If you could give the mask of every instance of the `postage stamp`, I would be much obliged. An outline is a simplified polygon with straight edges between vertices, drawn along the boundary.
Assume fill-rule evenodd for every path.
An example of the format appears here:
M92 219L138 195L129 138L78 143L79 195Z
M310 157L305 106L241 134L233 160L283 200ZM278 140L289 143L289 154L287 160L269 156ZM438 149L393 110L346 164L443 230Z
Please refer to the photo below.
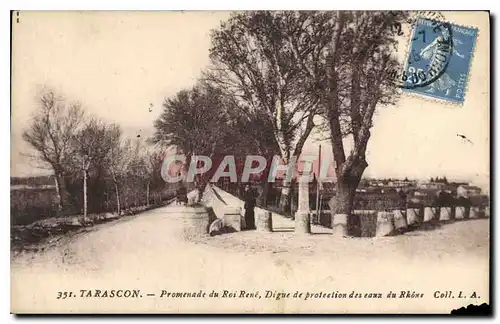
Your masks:
M464 103L467 82L469 77L470 66L478 32L477 28L461 26L429 19L422 18L417 21L412 30L407 58L403 75L403 88L407 91L430 97L460 104Z

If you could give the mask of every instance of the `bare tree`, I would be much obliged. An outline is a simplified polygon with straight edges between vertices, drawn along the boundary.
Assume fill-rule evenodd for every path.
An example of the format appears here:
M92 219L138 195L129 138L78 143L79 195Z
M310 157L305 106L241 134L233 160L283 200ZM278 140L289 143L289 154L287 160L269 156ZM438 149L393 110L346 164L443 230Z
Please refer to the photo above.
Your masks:
M321 100L326 127L329 131L337 178L336 195L332 202L336 214L350 215L355 194L363 173L368 165L365 154L375 111L378 106L394 103L397 98L396 89L391 79L387 77L386 71L398 68L398 63L391 54L395 49L396 41L393 28L405 14L394 12L335 12L332 17L332 32L324 63L324 68L326 81L316 92L322 96ZM353 143L349 153L345 151L343 138L348 138ZM340 222L340 232L347 236L347 224Z
M131 153L131 157L129 165L129 173L138 180L136 184L140 189L146 183L146 205L149 206L150 202L151 185L154 178L161 178L161 165L165 156L161 150L154 150L154 147L150 146L139 138L135 142L132 147ZM153 173L157 172L157 174Z
M67 104L53 92L48 91L42 93L39 98L39 106L33 117L30 126L23 134L23 139L31 145L37 152L34 159L43 161L50 165L55 175L57 198L57 202L59 210L63 209L67 205L66 196L67 195L64 176L65 172L65 165L70 157L68 153L71 151L71 141L72 137L84 119L84 112L79 103Z
M304 144L314 126L314 119L320 99L312 93L316 90L312 82L317 80L307 76L306 71L317 73L322 52L329 40L327 36L330 32L327 25L329 17L322 13L293 11L281 12L258 11L233 14L228 22L223 22L220 27L212 32L212 46L209 53L214 67L204 76L208 81L216 83L228 92L234 94L245 112L257 112L267 118L272 126L272 132L283 163L288 164L300 156ZM290 202L290 183L285 181L281 196L280 205L282 209L288 209Z
M146 158L146 169L148 173L147 183L148 187L148 197L151 190L154 192L160 192L160 194L167 184L165 182L161 175L161 171L164 160L166 154L165 150L161 149L155 148L155 150L149 154Z
M108 128L106 136L109 138L109 149L106 156L106 164L112 179L115 191L116 199L117 213L121 214L120 186L120 182L127 177L130 165L132 161L136 156L139 153L133 149L130 139L125 139L122 137L121 130L118 126L113 125Z
M73 138L73 143L72 160L76 168L82 172L83 180L83 196L84 200L83 205L83 217L86 217L88 212L88 190L87 183L91 167L109 161L109 153L116 137L120 133L118 125L108 125L101 121L95 118L91 118L85 125Z
M240 110L235 110L231 119L235 121L234 128L239 130L239 136L234 136L234 153L239 159L240 164L244 165L246 155L250 154L254 154L265 157L267 162L266 167L261 175L261 184L263 188L261 204L267 206L268 195L271 185L268 179L269 174L271 170L271 163L274 156L280 153L279 147L274 137L268 135L273 134L273 126L270 120L257 112L249 112L242 114ZM239 176L238 181L241 181Z
M164 111L155 122L156 131L151 142L159 144L165 148L174 146L178 152L186 156L186 165L190 165L191 157L195 155L204 155L212 158L217 154L229 151L234 147L235 139L241 131L234 129L229 113L231 104L219 89L201 83L190 90L180 91L175 97L166 99L163 105ZM210 171L194 178L199 194L197 199L201 200L205 188L211 176Z

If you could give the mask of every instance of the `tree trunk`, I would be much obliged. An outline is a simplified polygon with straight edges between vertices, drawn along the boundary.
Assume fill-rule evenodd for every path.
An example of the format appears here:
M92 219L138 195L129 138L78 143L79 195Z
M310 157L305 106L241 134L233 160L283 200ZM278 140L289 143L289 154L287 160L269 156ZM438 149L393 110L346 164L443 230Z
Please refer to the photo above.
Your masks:
M84 202L84 206L83 217L86 218L87 216L87 203L88 205L87 196L87 171L85 168L83 171L83 184Z
M279 209L285 216L287 215L291 215L291 209L290 211L291 203L291 182L283 182L283 186L281 190L280 200L279 205Z
M117 181L114 181L115 191L116 196L117 210L118 215L120 215L121 211L121 205L120 200L119 189Z
M337 236L348 236L349 232L348 223L354 223L349 221L353 208L355 194L363 173L367 166L366 161L362 160L353 163L351 168L342 174L337 174L336 194L334 201L334 206L332 206L334 211L332 223L333 234Z
M146 193L146 197L147 203L146 201L146 206L149 206L149 202L150 190L150 184L148 180L147 184Z
M58 211L62 211L68 204L68 199L66 187L66 180L65 180L63 171L58 167L53 167L54 171L55 178L56 194L56 202L58 209Z
M58 174L56 174L55 177L56 195L56 202L58 211L62 211L63 207L63 204L61 192L61 180Z
M354 199L354 197L351 183L343 179L339 179L336 185L335 209L335 213L342 214L350 214L352 210Z
M350 184L344 179L340 178L342 179L337 179L338 181L336 185L336 196L333 198L334 202L334 206L331 223L332 224L333 234L338 237L344 237L348 236L348 217L350 216L354 197L351 194Z

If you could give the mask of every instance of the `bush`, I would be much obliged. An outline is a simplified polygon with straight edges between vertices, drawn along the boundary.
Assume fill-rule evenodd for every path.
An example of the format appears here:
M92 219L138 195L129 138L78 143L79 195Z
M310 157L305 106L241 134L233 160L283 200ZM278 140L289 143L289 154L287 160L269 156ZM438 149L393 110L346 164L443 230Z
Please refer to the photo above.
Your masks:
M466 207L470 207L472 203L471 204L471 199L469 198L462 197L458 197L456 200L456 205L459 206Z
M63 216L75 215L80 213L83 209L82 203L80 198L83 194L77 190L74 191L73 198L66 210L62 212L58 211L56 200L57 199L55 187L36 187L34 188L21 188L11 189L11 226L20 225L26 225L44 219ZM89 191L88 211L90 215L94 213L116 212L116 199L114 193L114 188L109 187L99 195L92 195L95 191ZM139 187L133 188L124 186L121 194L122 210L127 214L129 209L134 212L147 210L143 207L147 204L145 189ZM153 206L160 206L163 202L172 198L176 195L174 188L164 188L164 190L155 191L151 190L150 203Z
M26 188L22 189L17 189L11 190L10 196L11 198L11 225L26 225L42 219L49 218L57 216L57 209L54 203L56 196L55 188L43 188L29 189Z
M470 199L471 206L484 208L490 205L490 199L488 196L484 195L480 195L476 196L472 196L468 199Z

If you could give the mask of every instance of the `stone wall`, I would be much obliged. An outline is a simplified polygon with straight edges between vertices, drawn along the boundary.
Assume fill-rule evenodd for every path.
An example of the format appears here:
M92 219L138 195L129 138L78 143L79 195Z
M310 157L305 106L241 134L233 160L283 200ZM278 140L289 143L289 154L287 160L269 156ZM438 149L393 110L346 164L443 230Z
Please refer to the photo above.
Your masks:
M477 218L489 217L489 209L474 207L465 207L461 206L449 207L427 207L421 206L419 209L412 205L411 208L403 209L397 209L390 211L366 210L355 210L347 218L348 235L356 237L372 237L402 234L428 224L432 226L437 226L441 223ZM224 214L228 207L233 208L239 208L241 219L242 228L244 228L244 201L233 195L213 185L209 185L204 196L208 203L208 205L213 207L214 211L219 218L223 218ZM332 228L332 218L331 211L322 211L318 219L319 225ZM255 207L256 220L258 215L263 214L267 211L259 207ZM272 212L271 221L273 217L278 214Z
M429 207L398 209L387 211L365 210L354 210L347 219L348 235L356 237L371 237L380 236L376 229L381 226L377 221L390 219L392 230L390 234L385 234L381 236L402 234L426 225L437 226L440 224L463 220L489 217L489 210L485 208L457 206L453 207L433 207ZM330 211L325 211L320 214L319 221L320 225L331 228L332 220L332 215ZM379 213L386 213L383 218Z
M203 195L202 202L204 205L212 210L215 217L223 220L225 226L230 228L231 230L238 231L245 227L244 220L244 202L232 195L215 186L208 184Z

